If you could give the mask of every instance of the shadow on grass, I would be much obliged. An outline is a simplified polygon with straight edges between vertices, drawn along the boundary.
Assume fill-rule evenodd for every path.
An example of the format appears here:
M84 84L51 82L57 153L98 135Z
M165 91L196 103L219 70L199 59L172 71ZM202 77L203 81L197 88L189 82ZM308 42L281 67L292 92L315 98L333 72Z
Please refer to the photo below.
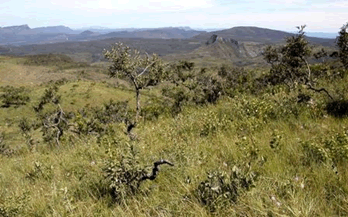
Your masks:
M326 106L326 110L328 113L328 114L338 118L341 118L348 117L348 100L344 99L345 100L336 100L329 102Z

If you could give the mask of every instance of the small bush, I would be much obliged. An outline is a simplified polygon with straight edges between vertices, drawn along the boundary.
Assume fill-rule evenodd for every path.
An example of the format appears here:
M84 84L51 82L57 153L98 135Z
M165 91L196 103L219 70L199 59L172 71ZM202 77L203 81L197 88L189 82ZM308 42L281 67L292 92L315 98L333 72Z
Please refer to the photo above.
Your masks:
M258 175L254 172L250 170L247 166L241 167L234 166L230 175L224 172L216 171L208 173L206 181L201 182L195 191L194 194L201 204L206 207L210 212L214 212L229 205L237 202L238 198L242 193L251 189L254 185Z
M22 87L16 88L17 87L7 86L2 88L3 93L0 96L0 100L1 98L3 105L1 106L7 108L11 106L18 107L22 105L26 105L30 100L29 96L28 95L28 91L26 88Z
M119 203L123 201L127 196L131 196L136 194L139 190L140 184L140 179L145 173L140 164L138 158L137 151L133 145L128 144L120 144L121 146L117 152L112 150L110 147L108 150L109 158L105 161L105 165L103 171L105 179L101 183L101 188L104 189L105 193L111 196L114 201ZM126 145L126 147L122 146Z
M33 107L36 112L41 112L46 104L51 103L55 104L59 104L59 103L61 99L61 95L58 95L58 91L59 89L58 85L54 84L52 85L50 85L49 88L45 89L45 91L40 100L38 104L38 105Z

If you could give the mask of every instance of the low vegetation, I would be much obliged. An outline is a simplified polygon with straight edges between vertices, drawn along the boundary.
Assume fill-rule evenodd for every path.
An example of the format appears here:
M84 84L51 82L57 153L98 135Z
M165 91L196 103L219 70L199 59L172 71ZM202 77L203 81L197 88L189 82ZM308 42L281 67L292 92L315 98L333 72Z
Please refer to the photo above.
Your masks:
M270 69L244 69L223 65L217 68L201 68L188 61L166 64L156 55L143 54L122 44L118 44L103 53L110 62L108 72L109 82L87 78L95 74L87 72L84 79L62 79L33 86L11 87L1 87L0 138L0 216L348 216L348 210L348 105L348 72L341 58L345 51L338 42L338 58L333 60L325 59L325 50L315 56L324 60L310 65L306 59L313 54L304 36L304 27L300 27L298 35L287 39L287 43L281 48L268 47L264 53L265 60L271 64ZM27 67L28 62L39 60L43 57L23 57L25 61L16 62ZM343 41L347 34L343 27L340 36ZM13 61L17 57L10 57L2 61ZM50 68L45 62L38 63ZM69 59L68 64L77 64Z

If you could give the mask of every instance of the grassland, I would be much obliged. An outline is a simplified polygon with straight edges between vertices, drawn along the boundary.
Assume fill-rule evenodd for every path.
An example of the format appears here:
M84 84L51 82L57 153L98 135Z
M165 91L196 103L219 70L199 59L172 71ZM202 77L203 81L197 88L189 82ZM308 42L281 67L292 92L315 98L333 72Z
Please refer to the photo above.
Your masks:
M116 101L129 101L130 108L134 108L134 93L126 81L107 78L105 65L81 66L70 63L65 67L48 64L40 65L28 64L29 57L12 57L0 56L0 85L24 86L31 100L28 104L17 107L0 108L0 131L3 136L0 158L0 216L348 216L348 118L331 116L325 108L329 101L325 95L302 88L289 92L285 86L266 87L254 93L242 88L231 95L221 96L216 103L201 105L185 104L179 114L172 114L165 103L156 104L153 109L165 107L157 118L149 119L143 118L135 129L137 140L131 140L125 132L126 125L122 122L107 123L108 132L101 135L89 134L77 134L67 130L59 144L43 142L41 128L29 131L36 147L29 147L28 142L18 126L23 116L34 122L38 117L33 108L53 81L66 80L59 85L60 104L65 113L76 112L75 117L68 120L76 125L85 126L91 116L77 116L79 110L84 109L91 112L93 107L101 107L112 99ZM110 166L110 161L116 164L126 159L128 163L124 167L130 171L136 168L143 168L150 173L153 162L163 158L175 163L174 167L162 165L158 177L152 181L144 181L136 192L116 200L106 189L110 188L105 183L105 168ZM337 97L348 99L348 73L343 70L339 76L319 79L317 85L325 88ZM168 98L161 95L161 88L166 88L165 83L157 87L142 91L142 103L144 110L156 99L164 100ZM300 93L310 96L312 100L304 103L299 103L297 98ZM231 179L237 188L237 192L225 190ZM198 190L203 181L206 188ZM240 180L244 180L249 187L245 186ZM6 150L12 150L11 154L6 154ZM231 200L231 194L237 198Z

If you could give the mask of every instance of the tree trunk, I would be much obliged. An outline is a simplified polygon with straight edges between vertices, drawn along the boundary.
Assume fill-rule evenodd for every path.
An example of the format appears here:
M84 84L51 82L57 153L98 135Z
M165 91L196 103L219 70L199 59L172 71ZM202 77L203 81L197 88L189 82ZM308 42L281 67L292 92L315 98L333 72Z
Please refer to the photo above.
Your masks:
M140 105L140 89L136 88L136 118L135 123L137 123L139 118L140 112L140 108L141 110Z

